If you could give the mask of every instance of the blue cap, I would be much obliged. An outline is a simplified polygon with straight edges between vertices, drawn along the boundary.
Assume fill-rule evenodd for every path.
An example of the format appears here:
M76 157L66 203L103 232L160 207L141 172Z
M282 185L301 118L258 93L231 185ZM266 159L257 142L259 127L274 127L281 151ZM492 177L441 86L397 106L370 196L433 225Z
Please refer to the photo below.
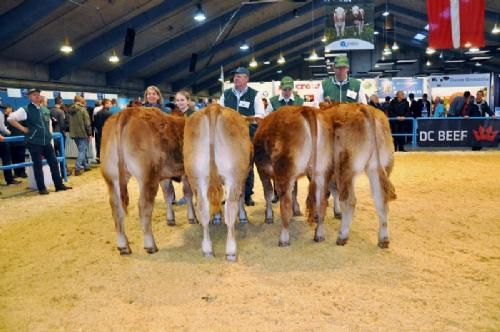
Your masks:
M234 74L245 74L248 78L250 75L250 73L248 69L244 67L239 67L237 68L233 71L231 72Z

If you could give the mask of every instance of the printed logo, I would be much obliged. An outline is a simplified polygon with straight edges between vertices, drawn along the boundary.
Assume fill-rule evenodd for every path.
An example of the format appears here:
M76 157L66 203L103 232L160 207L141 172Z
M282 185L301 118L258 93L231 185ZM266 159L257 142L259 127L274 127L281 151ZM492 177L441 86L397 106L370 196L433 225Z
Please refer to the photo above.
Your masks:
M498 133L498 131L493 131L493 127L489 126L486 130L481 124L478 130L473 129L473 133L475 138L478 142L483 141L487 141L492 142L496 139L495 138Z

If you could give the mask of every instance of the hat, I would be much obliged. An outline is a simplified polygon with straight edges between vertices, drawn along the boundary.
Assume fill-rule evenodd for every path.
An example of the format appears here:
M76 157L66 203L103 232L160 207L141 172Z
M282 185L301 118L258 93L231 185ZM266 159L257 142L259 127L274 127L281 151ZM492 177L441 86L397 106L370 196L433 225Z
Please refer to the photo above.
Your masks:
M28 91L28 95L30 95L32 93L36 92L40 93L41 91L42 90L35 88L30 89Z
M234 74L245 74L248 78L250 75L250 73L248 69L244 67L239 67L233 71L231 72Z
M335 67L349 67L349 60L347 56L339 55L340 56L336 56L334 62Z
M280 86L281 89L289 88L292 89L294 88L294 83L293 79L289 76L284 76L281 81Z

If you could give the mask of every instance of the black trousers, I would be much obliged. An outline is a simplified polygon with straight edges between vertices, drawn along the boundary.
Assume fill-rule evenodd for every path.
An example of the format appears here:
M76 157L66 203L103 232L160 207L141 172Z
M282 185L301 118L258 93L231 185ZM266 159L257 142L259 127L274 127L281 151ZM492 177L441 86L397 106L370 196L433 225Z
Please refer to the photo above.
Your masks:
M9 143L4 142L0 142L0 157L2 160L2 165L4 166L11 165L12 163L10 150ZM5 180L7 183L11 183L14 179L12 170L4 170L3 172Z
M246 179L245 184L245 200L249 200L254 193L253 191L254 185L254 165L253 158L251 162L250 170ZM251 124L250 123L249 128L250 139L253 141L254 136L257 129L257 124Z
M63 185L61 176L54 150L51 144L43 145L27 144L27 146L31 156L33 164L33 169L35 177L36 184L39 191L46 190L46 185L45 187L42 165L42 155L46 159L51 171L52 178L56 189L62 188Z
M96 131L95 134L96 153L96 156L99 160L100 158L100 151L101 141L102 135L100 131Z
M26 147L24 142L22 143L18 143L10 144L10 149L12 161L13 164L23 163L27 160L25 160L25 155ZM27 175L26 174L25 167L21 167L23 168L17 168L13 170L16 177Z

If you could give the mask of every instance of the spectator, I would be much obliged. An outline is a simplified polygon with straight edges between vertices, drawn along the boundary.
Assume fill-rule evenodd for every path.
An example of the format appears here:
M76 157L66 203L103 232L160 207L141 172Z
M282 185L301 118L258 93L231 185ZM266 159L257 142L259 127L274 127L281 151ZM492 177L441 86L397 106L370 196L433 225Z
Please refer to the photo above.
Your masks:
M483 90L479 90L476 94L476 104L478 107L481 114L480 116L485 117L487 115L493 118L496 118L495 113L491 110L486 101L484 98L484 94Z
M195 113L194 107L190 104L190 93L184 90L182 90L178 92L177 93L175 98L176 102L176 107L173 113L177 113L179 115L186 117L188 117Z
M118 106L117 101L114 97L111 101L112 106L111 107L110 111L114 114L120 111L120 107Z
M74 175L77 176L81 175L83 171L90 171L91 169L87 159L87 153L89 145L89 141L92 135L90 118L86 108L86 103L84 98L77 95L74 99L74 104L69 108L70 120L70 137L74 140L78 150L78 156L75 165L75 170Z
M52 137L49 129L50 115L50 111L40 104L41 98L39 89L30 89L27 96L30 100L30 104L13 112L8 119L9 123L24 133L27 139L27 146L33 162L33 169L38 190L40 195L45 195L49 193L45 186L42 165L42 155L45 157L50 168L53 181L57 191L72 189L72 187L64 185L62 181L56 157L51 143ZM20 121L26 121L24 126L20 124Z
M434 118L445 117L445 112L443 102L441 98L440 97L436 97L434 101L434 111L433 116Z
M422 115L419 109L413 93L411 93L407 96L409 97L409 105L411 116L414 118L421 117Z
M470 91L465 91L463 95L464 96L456 96L452 101L449 108L448 113L448 117L458 117L462 115L462 111L470 96Z
M110 110L111 106L111 101L108 99L103 99L102 104L102 108L95 116L94 125L95 131L96 153L96 158L98 163L100 163L100 153L102 133L103 128L106 121L109 117L113 115Z
M408 102L404 97L404 92L400 90L397 93L395 98L391 101L390 114L389 112L390 117L394 117L397 119L395 121L391 121L392 132L395 134L401 134L405 133L406 129L405 123L405 119L411 115ZM406 152L404 147L405 141L405 136L395 136L394 141L395 151Z
M155 107L167 113L171 113L171 110L167 109L164 105L164 100L162 95L161 92L158 87L154 86L151 86L147 87L144 93L144 106L149 107Z
M385 99L384 104L383 102L381 106L384 111L384 112L388 117L389 115L390 107L390 103L391 99L390 96L386 96Z
M64 131L65 121L65 115L61 108L62 104L62 97L56 97L54 106L51 110L50 113L52 124L52 131L55 132L61 133L63 141L63 145L61 148L59 140L55 140L54 144L55 146L55 150L56 156L62 156L62 151L65 147L65 136Z
M25 161L26 141L20 142L10 142L9 144L12 164L17 164L24 163ZM14 177L27 178L25 167L18 167L13 170L14 174ZM7 122L7 127L11 132L11 136L24 136L24 133L18 129ZM10 105L6 105L4 111L5 119L11 114L13 110ZM25 127L25 122L23 121L19 123Z
M369 99L368 105L369 105L378 109L385 113L385 112L382 106L379 101L378 95L374 94L372 94Z
M417 102L417 106L418 112L419 113L421 117L428 117L430 116L431 108L430 102L427 100L428 96L427 94L423 94L421 100L420 98Z
M12 164L10 148L9 143L3 141L4 137L11 134L10 130L5 126L4 110L0 108L0 157L2 160L2 165L7 166ZM22 183L21 181L15 180L11 169L3 171L5 181L6 181L7 185L16 184Z

